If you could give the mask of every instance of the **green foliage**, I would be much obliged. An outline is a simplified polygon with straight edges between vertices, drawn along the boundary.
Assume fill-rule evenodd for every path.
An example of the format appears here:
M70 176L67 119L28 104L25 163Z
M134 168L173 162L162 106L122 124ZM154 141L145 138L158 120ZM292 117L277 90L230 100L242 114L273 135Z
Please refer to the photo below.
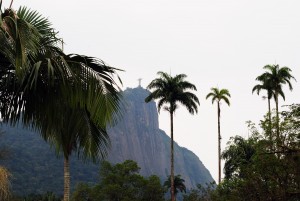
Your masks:
M27 196L20 198L11 198L13 199L9 201L61 201L61 198L58 198L54 193L50 192L46 192L45 194L31 194Z
M225 160L225 164L224 168L225 174L225 178L217 188L214 193L218 199L223 200L288 200L292 201L297 200L300 196L300 172L299 168L300 160L300 144L299 137L300 129L299 125L300 121L300 104L296 104L288 106L288 110L281 113L282 118L280 126L280 143L269 138L270 132L274 132L274 129L268 130L269 119L264 119L261 123L262 133L259 133L257 129L252 124L250 131L253 134L247 139L237 136L232 138L227 148L222 155ZM272 122L277 122L274 118ZM276 127L276 123L271 126Z
M161 186L160 181L158 177L154 175L146 178L138 174L140 169L135 161L128 160L123 163L113 165L108 162L103 162L101 166L100 175L100 183L94 186L90 186L86 184L79 184L76 188L73 194L72 199L74 201L96 201L100 200L105 201L107 200L112 201L163 201L165 192L163 187Z
M230 98L231 96L228 89L220 89L222 90L218 89L220 88L214 87L212 88L211 89L212 93L211 91L208 95L207 93L206 99L210 98L211 96L212 100L212 102L213 104L216 100L219 104L221 100L223 100L227 103L226 104L230 106L229 96Z
M226 162L224 167L225 177L226 178L231 178L234 176L243 177L243 172L240 172L245 168L240 168L242 167L246 167L251 163L252 157L255 153L255 150L253 140L246 140L240 136L236 136L229 139L231 139L229 145L224 152L223 151L222 157Z
M259 95L260 90L262 89L267 90L268 94L269 114L269 119L270 123L269 124L270 128L269 128L271 131L271 121L270 100L273 96L275 101L276 107L276 135L278 143L282 143L279 138L280 133L279 122L279 108L278 110L279 104L279 94L285 101L285 96L282 88L286 83L291 91L293 88L291 83L291 79L296 79L292 76L291 71L291 69L287 67L281 67L280 69L279 65L267 65L263 68L267 71L262 74L255 79L261 83L257 85L253 88L252 93L256 90Z
M288 84L290 90L294 89L293 88L291 83L290 80L293 79L295 80L291 73L292 70L290 68L283 66L285 67L279 67L279 65L267 65L263 68L267 71L261 75L257 77L257 80L263 83L264 86L267 86L269 92L270 87L277 100L278 100L278 97L275 96L281 95L284 100L285 98L285 96L283 92L282 87L284 84Z
M0 104L1 116L4 120L13 124L21 119L26 126L32 126L38 129L45 127L42 123L45 117L57 111L56 108L60 103L73 109L80 109L87 110L91 118L97 126L103 128L107 122L111 122L115 118L114 113L118 111L119 105L119 88L113 77L117 69L106 65L102 60L96 58L75 54L65 55L60 47L61 42L50 22L35 11L30 10L22 6L17 13L12 9L7 9L1 14L0 31L0 63L1 67L0 74L0 86L1 100Z
M146 102L150 102L151 100L158 99L158 112L164 104L168 104L163 108L173 114L178 107L178 103L182 104L192 114L197 113L198 109L197 105L200 105L198 98L192 93L187 90L197 90L196 86L185 80L187 76L184 74L180 74L173 77L165 72L158 72L159 78L154 79L147 87L148 90L154 89L145 100Z
M12 9L6 9L0 19L0 42L3 46L0 51L0 66L4 66L0 73L0 106L1 118L14 125L20 120L27 126L39 130L45 140L56 145L58 152L63 152L65 161L65 194L64 201L69 201L69 158L72 152L94 160L106 156L109 143L109 138L105 127L115 121L119 108L119 88L114 79L116 69L105 65L103 61L95 58L76 54L65 55L62 49L57 46L60 41L50 23L37 12L21 7L17 13Z
M161 186L160 179L159 177L155 175L150 175L152 176L148 177L148 181L146 178L146 182L144 186L144 191L143 200L146 201L161 201L165 200L162 198L164 197L165 189Z
M176 175L174 178L174 191L175 197L179 191L182 193L186 193L186 188L185 183L184 185L185 180L181 178L181 175ZM171 179L169 175L168 178L164 183L164 187L168 188L169 190L171 187Z
M213 194L216 185L215 182L211 182L211 183L205 185L198 184L196 189L191 189L188 195L184 195L183 197L183 201L208 201L212 200L214 195Z
M300 196L300 171L299 167L300 161L300 104L295 104L286 106L287 110L281 113L280 134L279 138L281 143L278 143L277 138L274 134L277 130L277 120L275 116L271 123L272 129L269 130L270 122L267 116L261 122L260 126L263 132L259 132L255 125L249 121L248 126L251 135L248 139L238 136L232 137L229 142L227 147L222 155L225 162L224 170L225 176L224 180L215 188L212 186L203 187L199 184L196 189L192 189L189 194L184 196L184 201L241 201L267 200L290 201L298 201Z
M72 196L72 200L75 201L86 201L90 200L90 196L92 192L92 187L91 187L87 184L83 183L79 183L76 187L76 190L74 192Z

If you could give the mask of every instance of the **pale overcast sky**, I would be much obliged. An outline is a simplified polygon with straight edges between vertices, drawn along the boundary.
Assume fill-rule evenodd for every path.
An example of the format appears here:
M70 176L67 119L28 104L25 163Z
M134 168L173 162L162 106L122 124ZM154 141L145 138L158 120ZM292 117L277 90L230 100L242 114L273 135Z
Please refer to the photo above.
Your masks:
M124 69L126 73L120 73L124 86L133 88L138 85L137 78L143 78L141 86L146 87L151 80L155 78L158 71L165 71L173 75L183 73L187 75L187 79L198 87L197 95L201 103L198 115L192 116L182 109L177 110L175 121L175 141L193 151L210 171L213 177L217 180L217 116L216 105L212 105L210 100L204 100L211 87L228 88L231 94L231 107L223 104L221 110L221 133L223 137L222 148L224 149L229 137L236 135L247 136L248 132L244 121L251 120L257 124L267 110L267 101L262 100L262 96L252 95L251 90L256 83L255 78L263 72L262 67L267 64L277 64L290 67L293 74L299 82L293 82L294 89L292 93L286 89L286 101L280 100L280 105L300 102L300 0L167 0L47 0L29 0L25 1L15 0L13 8L18 8L20 4L38 11L44 16L48 17L64 40L66 52L83 54L100 58L110 65ZM166 112L161 112L160 119L160 127L169 134L169 118ZM10 1L4 0L4 6L8 8Z

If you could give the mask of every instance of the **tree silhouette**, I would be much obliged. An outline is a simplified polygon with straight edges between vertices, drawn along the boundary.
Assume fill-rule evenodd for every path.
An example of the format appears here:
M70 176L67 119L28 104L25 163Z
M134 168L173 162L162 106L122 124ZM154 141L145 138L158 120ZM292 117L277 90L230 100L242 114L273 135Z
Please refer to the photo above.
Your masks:
M176 201L176 196L179 191L182 193L183 192L187 193L186 192L186 188L185 183L184 185L185 180L181 178L181 175L176 175L174 179L174 191L175 199ZM168 179L164 182L164 186L168 188L168 189L171 188L171 176L168 176Z
M13 125L20 121L27 127L33 128L40 132L46 141L56 144L58 151L64 150L65 160L74 151L80 152L83 156L94 159L99 156L104 156L108 141L106 126L116 120L119 107L120 94L118 85L115 79L117 69L106 65L101 59L75 54L66 55L60 47L61 41L57 36L57 32L51 27L51 23L37 12L21 7L17 13L12 9L6 9L3 13L0 6L1 13L0 32L0 41L1 45L0 52L0 111L4 122L8 122ZM65 184L64 201L69 201L69 183L68 160L65 161Z
M199 101L195 94L194 94L186 90L196 90L196 86L185 80L186 76L185 74L180 74L173 77L166 73L162 72L158 72L159 78L154 79L148 86L147 89L154 89L145 100L146 102L150 102L151 100L158 99L158 112L164 105L164 109L170 113L171 135L171 200L173 201L175 200L174 177L174 150L173 143L174 145L173 130L173 116L175 112L178 107L178 103L179 103L186 107L189 113L193 114L198 112L198 105L200 105Z
M285 101L285 95L282 88L284 84L288 84L290 90L294 89L293 88L292 85L290 81L292 79L296 80L295 79L291 74L291 69L287 67L281 67L280 69L279 65L267 65L263 67L266 71L256 79L260 81L267 87L271 89L268 90L272 90L276 106L276 123L277 127L276 132L277 136L277 140L279 140L279 111L278 107L279 103L278 97L279 99L279 94ZM269 97L269 92L268 95Z
M221 180L221 141L220 124L220 115L221 111L220 107L220 103L223 99L230 107L230 103L229 100L230 94L228 90L227 89L223 89L219 90L218 88L211 88L212 93L211 91L206 97L206 99L210 98L211 96L212 100L212 103L217 102L217 106L218 122L218 181L220 184Z

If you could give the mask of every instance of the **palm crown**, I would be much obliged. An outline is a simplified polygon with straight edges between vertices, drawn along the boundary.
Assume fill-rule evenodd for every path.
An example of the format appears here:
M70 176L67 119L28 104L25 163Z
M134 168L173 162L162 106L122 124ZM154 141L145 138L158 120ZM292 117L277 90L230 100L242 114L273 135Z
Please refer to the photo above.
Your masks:
M264 77L265 76L259 76L255 79L260 82L262 83L260 84L258 84L253 87L252 92L253 94L256 90L257 94L258 95L259 95L261 90L266 90L267 92L267 97L268 99L272 99L273 96L274 98L274 91L272 89L271 83L268 82Z
M163 105L168 104L170 105L163 108L172 113L178 108L178 103L180 103L187 108L190 113L193 114L198 112L197 105L201 105L196 95L188 91L189 89L193 90L197 90L195 85L192 84L184 80L187 76L184 74L180 74L173 77L166 73L162 72L158 72L159 78L155 79L148 85L147 89L155 89L144 101L148 102L154 99L158 99L158 111L160 111Z
M31 11L27 8L21 7L16 14L11 8L0 14L2 18L0 33L0 40L3 45L0 51L1 72L1 107L2 117L6 120L16 122L20 117L20 112L23 112L23 119L25 124L29 124L39 115L43 116L47 106L54 105L58 99L70 106L83 109L87 109L90 113L90 117L94 120L97 125L102 126L107 122L113 121L116 116L111 114L119 110L119 88L113 77L118 69L108 66L100 59L75 54L65 55L59 46L61 42L51 24L46 18L44 18L35 11ZM42 111L38 115L36 111Z
M296 80L295 79L291 74L291 69L287 67L281 67L280 69L279 65L267 65L263 68L267 71L255 79L259 81L263 84L257 85L255 86L252 91L253 92L256 90L259 95L260 90L263 89L267 90L268 94L268 102L273 96L275 101L276 107L276 121L277 127L276 131L277 135L277 140L281 140L279 138L279 108L278 110L279 104L279 94L285 101L285 95L282 88L283 85L288 84L290 90L294 89L293 88L292 85L290 81L292 79ZM271 128L271 120L270 101L269 104L269 112L270 130Z
M174 178L174 184L175 194L176 196L179 191L181 192L185 192L186 194L186 188L185 183L184 185L185 180L181 178L181 175L176 175ZM164 183L164 187L170 188L171 186L171 176L168 176L167 180Z
M284 95L282 87L284 84L288 84L290 90L294 89L293 88L292 85L290 81L292 79L296 80L295 79L291 74L291 69L287 67L281 67L280 69L279 65L267 65L263 67L268 71L257 77L257 80L262 82L264 87L266 87L268 90L268 97L271 93L271 89L272 90L274 95L276 93L281 96L285 101L285 95Z
M223 89L219 90L218 88L211 88L212 93L211 91L206 97L207 100L210 97L212 97L212 103L216 102L214 101L221 102L219 101L224 100L230 107L230 102L228 98L228 97L232 97L231 96L228 90L227 89Z

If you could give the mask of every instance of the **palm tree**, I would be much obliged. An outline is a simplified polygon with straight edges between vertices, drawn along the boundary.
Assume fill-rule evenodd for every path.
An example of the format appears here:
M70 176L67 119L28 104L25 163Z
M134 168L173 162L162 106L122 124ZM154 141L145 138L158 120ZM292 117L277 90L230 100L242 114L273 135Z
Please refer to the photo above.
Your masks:
M268 107L268 112L269 124L270 140L272 139L271 130L272 127L271 112L270 100L275 96L273 91L272 88L271 83L267 82L269 81L264 78L264 75L261 75L256 78L257 81L261 82L261 84L258 84L253 87L252 92L253 94L256 90L258 96L261 90L265 90L267 91Z
M65 162L65 186L64 201L69 201L69 183L68 160L73 150L95 160L99 155L104 158L109 141L106 131L107 125L116 121L120 98L118 85L114 79L117 69L106 65L103 61L95 58L75 54L65 55L59 46L61 42L48 20L44 18L35 11L31 11L25 8L20 8L16 14L11 8L1 12L0 33L0 43L4 45L0 49L0 92L1 96L0 103L1 115L4 121L14 124L20 120L28 127L32 127L40 132L46 140L56 145L58 151L64 152Z
M220 185L221 179L221 142L220 125L220 114L221 112L220 107L220 103L223 99L227 104L229 106L230 106L229 97L232 97L227 89L223 89L219 90L218 88L211 88L212 93L211 91L206 97L207 100L210 97L212 97L212 103L217 102L217 106L218 124L218 181Z
M174 179L174 191L175 199L176 201L176 196L179 191L182 193L183 192L187 193L186 192L186 188L185 183L184 185L185 180L181 178L181 175L176 175ZM171 188L171 176L168 176L168 178L164 183L164 187Z
M174 192L175 192L174 187L174 150L173 146L174 142L173 133L173 117L175 112L178 107L178 103L179 103L186 107L189 113L193 114L198 112L198 105L200 105L199 101L196 95L187 90L197 90L195 86L189 82L184 79L187 77L185 74L180 74L173 77L165 72L159 72L156 74L160 77L155 79L146 87L150 90L153 89L153 90L145 100L147 103L155 99L158 99L158 112L164 105L164 109L170 113L171 135L171 200L174 201L175 197Z
M285 96L282 87L284 84L288 84L290 90L294 89L293 88L292 85L290 81L292 79L296 80L295 79L291 74L291 69L287 67L282 67L280 68L278 64L274 65L267 65L263 67L266 71L266 72L259 76L258 79L270 87L273 93L274 99L275 99L276 109L276 114L277 136L277 140L279 140L279 113L278 104L279 106L278 99L280 94L285 101Z

